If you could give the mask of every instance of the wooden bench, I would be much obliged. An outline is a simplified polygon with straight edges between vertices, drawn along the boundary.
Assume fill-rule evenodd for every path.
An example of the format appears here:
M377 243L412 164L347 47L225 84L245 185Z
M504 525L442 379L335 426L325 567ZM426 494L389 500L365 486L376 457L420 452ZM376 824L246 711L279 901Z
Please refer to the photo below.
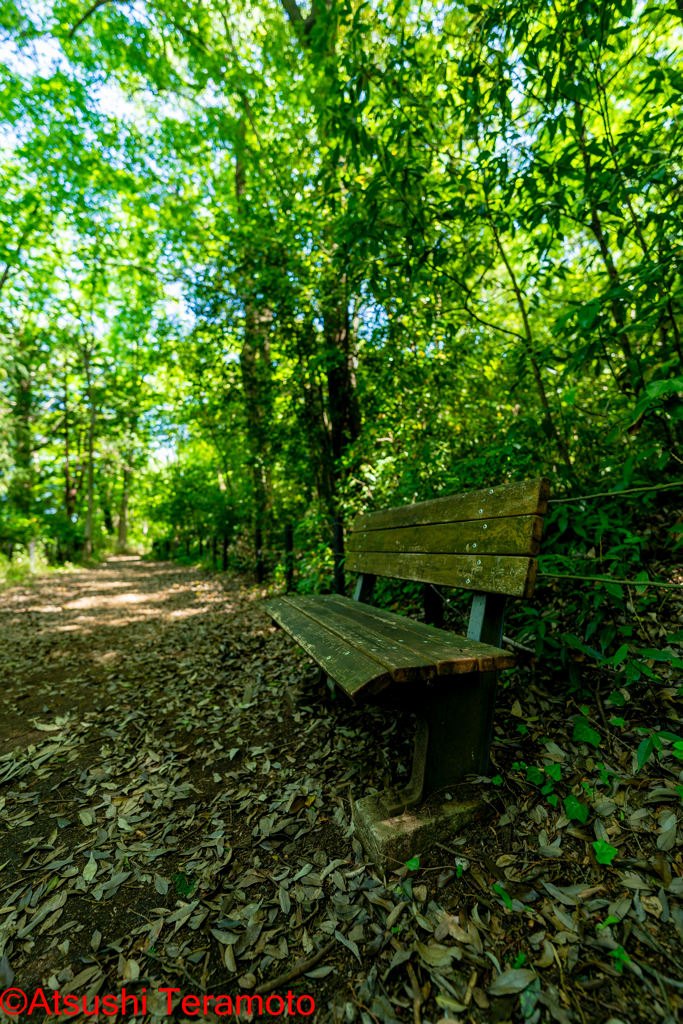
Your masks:
M347 544L346 569L359 574L353 600L338 595L286 596L269 601L267 610L354 703L386 703L415 711L419 717L412 773L408 787L383 791L380 804L389 818L460 782L468 774L488 774L498 672L514 666L515 656L501 649L507 595L529 599L533 594L544 514L548 503L549 482L546 478L509 484L365 514L356 518ZM422 582L439 603L436 585L474 591L466 638L372 606L372 592L378 576ZM435 618L435 604L426 599L426 608Z

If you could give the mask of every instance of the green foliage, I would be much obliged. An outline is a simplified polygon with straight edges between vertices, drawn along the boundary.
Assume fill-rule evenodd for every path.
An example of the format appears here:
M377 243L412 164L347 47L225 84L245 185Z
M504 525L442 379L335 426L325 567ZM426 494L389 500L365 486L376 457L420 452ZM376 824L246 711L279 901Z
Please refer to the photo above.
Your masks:
M588 807L580 802L574 795L570 794L563 800L566 816L571 820L578 820L581 824L585 824L588 818Z
M547 473L557 498L676 482L683 438L680 262L683 222L678 198L682 142L679 120L683 64L678 21L651 4L622 10L595 3L540 8L515 0L450 5L332 3L311 9L307 30L280 5L261 2L244 9L193 0L182 7L52 2L30 9L8 0L3 15L0 110L6 143L0 161L0 538L6 550L39 538L54 562L131 545L196 560L208 537L228 537L230 567L252 570L257 529L272 566L281 556L283 525L295 523L297 588L304 594L330 588L332 516L350 521L360 511ZM609 675L614 707L632 683L667 681L683 664L674 649L657 649L629 624L659 609L652 572L681 550L680 523L654 534L649 524L662 505L656 491L552 505L545 519L541 572L600 577L600 583L562 582L565 604L510 606L510 628L582 695L576 657L588 659ZM31 58L31 46L49 37L56 55L48 68ZM379 604L415 595L395 582L380 587ZM598 746L600 735L577 719L576 740ZM552 802L556 780L542 771L545 794Z
M177 872L170 877L175 886L178 897L185 898L190 896L194 890L197 884L197 880L191 878L182 872Z
M612 846L607 842L603 840L596 840L592 844L598 864L609 866L614 858L618 855L618 850Z
M613 915L609 915L605 920L605 921L600 923L596 926L596 930L600 930L613 924L619 924L621 919Z
M589 743L597 748L600 744L601 740L599 733L590 726L587 719L583 717L578 717L574 719L573 741Z
M637 749L637 766L636 771L640 771L655 751L661 756L663 748L662 740L666 740L672 743L674 756L683 760L683 739L677 735L664 730L650 731L642 727L638 727L636 731L643 733L649 733L646 738L642 740Z
M512 900L510 896L502 886L497 883L493 883L492 889L502 900L506 907L510 910L512 910Z
M615 961L614 965L618 972L622 974L624 965L625 964L630 962L630 957L623 947L617 945L617 948L610 951L609 955L613 957Z

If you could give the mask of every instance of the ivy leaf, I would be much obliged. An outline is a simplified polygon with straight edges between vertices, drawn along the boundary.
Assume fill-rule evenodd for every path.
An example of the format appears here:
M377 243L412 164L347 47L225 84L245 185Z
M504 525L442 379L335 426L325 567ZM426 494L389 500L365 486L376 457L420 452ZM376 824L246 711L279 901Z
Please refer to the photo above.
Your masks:
M615 958L616 962L614 965L617 970L621 973L623 970L623 964L631 961L627 952L620 945L615 949L610 951L609 955Z
M578 798L570 794L563 801L567 818L580 821L578 822L585 824L588 818L588 808L578 800Z
M416 856L406 861L405 865L409 871L413 871L418 870L420 862L419 860L419 856Z
M586 742L591 744L597 748L601 741L600 734L592 728L586 719L577 717L574 722L573 742Z
M593 841L592 844L598 864L609 866L618 853L617 849L607 842L603 840Z

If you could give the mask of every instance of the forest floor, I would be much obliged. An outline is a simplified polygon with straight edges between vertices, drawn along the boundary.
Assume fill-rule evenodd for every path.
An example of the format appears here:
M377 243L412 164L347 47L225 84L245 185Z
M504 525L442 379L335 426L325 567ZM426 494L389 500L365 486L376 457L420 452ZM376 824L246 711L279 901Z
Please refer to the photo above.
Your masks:
M264 614L261 591L241 578L133 557L115 557L95 569L46 576L0 593L4 710L0 730L0 988L22 989L38 1009L92 1008L96 997L146 994L146 1012L158 1021L172 1010L175 1020L230 1019L226 996L256 996L262 987L291 1000L292 1017L320 1022L535 1022L678 1021L683 1015L683 864L680 843L679 761L667 755L636 771L637 726L668 728L678 719L675 691L630 700L622 725L607 726L602 702L579 709L542 670L510 673L500 694L492 759L499 776L480 781L490 812L447 847L424 851L417 866L382 875L365 862L350 819L352 799L407 775L413 725L409 716L349 708L318 683L312 664ZM260 1016L257 999L242 1001L240 1019L270 1019L280 1008L276 998ZM580 799L586 820L568 819L552 788ZM572 739L577 714L594 724L599 747ZM29 1018L16 991L3 1008ZM268 985L303 963L296 979ZM612 864L597 863L609 847ZM130 997L123 1016L136 1012ZM292 702L292 686L304 694Z

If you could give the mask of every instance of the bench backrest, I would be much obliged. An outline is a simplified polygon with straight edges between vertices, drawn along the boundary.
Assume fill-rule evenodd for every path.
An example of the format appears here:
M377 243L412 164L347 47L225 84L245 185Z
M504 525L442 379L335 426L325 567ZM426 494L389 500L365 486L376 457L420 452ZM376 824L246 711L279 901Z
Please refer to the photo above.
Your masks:
M548 505L549 479L543 478L498 486L370 513L357 517L347 541L346 567L354 572L527 598L533 595L544 514Z

